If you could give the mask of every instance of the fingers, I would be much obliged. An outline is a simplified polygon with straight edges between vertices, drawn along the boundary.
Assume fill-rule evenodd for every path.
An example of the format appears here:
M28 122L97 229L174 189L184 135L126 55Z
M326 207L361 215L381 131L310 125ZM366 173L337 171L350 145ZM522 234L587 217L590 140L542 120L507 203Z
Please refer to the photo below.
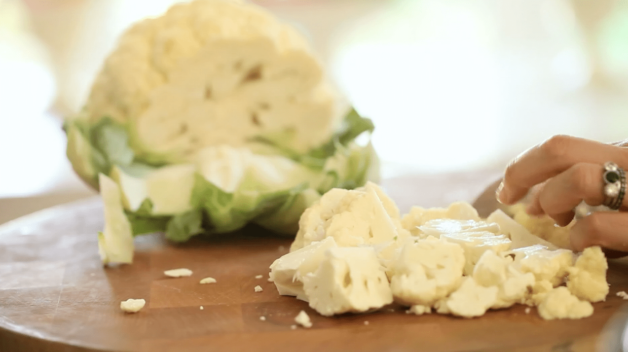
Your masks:
M608 161L613 161L625 169L628 165L628 149L612 145L605 144L579 138L559 135L551 138L541 144L526 151L513 160L506 169L503 185L497 198L504 204L513 204L525 196L531 187L561 173L578 163L589 163L601 165Z
M592 206L602 205L605 199L603 191L604 182L603 177L604 171L603 167L597 164L584 163L580 163L571 167L562 173L550 179L537 194L534 200L528 208L528 212L533 215L537 215L546 214L554 219L558 225L565 226L570 223L574 216L573 209L583 201Z
M570 233L571 245L574 250L581 251L590 246L598 246L617 251L628 252L628 214L623 212L596 212L576 222Z

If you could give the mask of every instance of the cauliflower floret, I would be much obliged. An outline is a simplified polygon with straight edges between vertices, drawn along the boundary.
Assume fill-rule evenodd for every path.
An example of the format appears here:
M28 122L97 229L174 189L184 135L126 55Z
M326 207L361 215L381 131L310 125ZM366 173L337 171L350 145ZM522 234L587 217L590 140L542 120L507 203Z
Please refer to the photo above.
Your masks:
M578 319L587 317L593 314L593 306L589 302L579 300L576 296L572 295L566 287L558 287L547 293L538 307L539 314L542 318L547 320L558 319Z
M319 242L314 242L309 245L298 250L287 254L279 258L272 263L270 267L270 278L275 284L280 295L296 296L302 300L306 300L305 294L303 290L302 278L306 275L315 271L319 265L325 258L325 252L331 248L337 247L333 237L328 237Z
M513 249L535 245L539 244L543 245L552 250L559 249L551 243L546 241L539 237L532 234L522 225L517 222L512 218L502 211L498 209L489 215L489 217L485 220L490 223L495 223L499 225L501 232L509 237L512 242L512 247Z
M537 281L547 280L555 287L563 283L564 279L567 275L569 269L573 264L573 252L564 249L548 250L544 245L536 245L532 246L519 248L512 251L515 256L515 263L518 269L525 273L533 273Z
M606 273L608 268L608 264L604 254L599 246L591 247L585 249L580 257L576 261L575 266L569 269L569 275L567 285L568 289L578 298L592 302L604 301L609 292L609 287L606 278Z
M464 250L465 254L466 262L464 270L464 275L471 275L475 265L485 251L490 249L499 254L509 249L511 242L505 235L498 235L499 227L494 224L490 224L470 220L466 221L446 219L444 220L431 220L421 226L419 231L426 232L430 235L446 239L447 241L460 244Z
M515 268L510 257L500 257L491 250L487 250L482 256L474 268L473 277L477 283L485 287L495 286L499 289L496 301L491 307L495 309L506 308L511 306L516 303L523 303L526 301L529 291L535 283L534 275L530 273L522 273Z
M368 182L364 188L356 190L333 189L326 193L319 201L314 204L303 213L299 222L299 230L290 250L294 251L314 241L319 241L326 237L334 237L339 246L356 246L364 244L375 244L393 240L402 237L407 237L409 233L398 226L398 211L392 202L375 183Z
M460 245L441 240L431 238L404 245L392 269L391 289L396 302L406 305L421 305L430 306L439 300L447 296L458 287L462 278L462 271L465 264L464 252Z
M327 250L323 261L316 272L307 275L303 278L305 294L309 300L310 306L322 315L327 316L349 312L363 312L381 307L392 302L393 298L388 281L373 249L369 247L343 248L339 247Z
M538 306L544 300L546 295L554 289L554 287L550 281L545 280L541 280L536 282L532 288L532 293L530 297L526 302L527 305L532 306Z
M276 19L260 7L234 0L197 0L172 6L164 15L137 22L121 36L115 49L105 61L93 84L85 109L88 120L95 121L107 116L121 123L132 125L134 145L139 146L138 155L143 153L162 162L178 162L189 159L200 149L212 145L253 146L257 137L278 135L292 150L303 152L319 146L328 140L339 122L336 95L324 75L322 67L305 40L296 30Z
M448 208L430 208L426 209L421 207L416 206L412 207L409 213L403 216L401 223L404 229L410 231L413 236L418 236L419 234L417 227L422 225L431 220L438 219L472 220L477 221L481 219L473 206L465 202L456 202L451 204Z
M479 284L471 277L464 277L461 286L447 298L439 301L434 305L438 313L443 314L452 314L458 316L469 318L480 316L484 314L491 307L495 304L498 294L498 288L494 286L489 287L485 287Z
M557 227L554 220L550 217L546 215L539 217L530 216L525 210L525 204L517 204L510 207L509 212L513 214L514 220L525 227L529 232L547 241L560 248L571 249L569 233L575 222L574 220L568 225L564 227Z

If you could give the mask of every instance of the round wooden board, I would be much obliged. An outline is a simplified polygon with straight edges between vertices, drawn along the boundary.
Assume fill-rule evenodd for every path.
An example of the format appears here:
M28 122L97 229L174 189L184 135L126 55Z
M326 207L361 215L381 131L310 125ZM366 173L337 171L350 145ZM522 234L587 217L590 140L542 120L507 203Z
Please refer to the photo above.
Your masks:
M422 316L404 314L404 307L392 306L372 314L349 314L330 318L322 317L308 307L307 303L279 295L273 284L267 281L269 264L288 250L291 240L252 228L227 236L197 239L182 245L168 244L159 234L136 238L137 250L134 264L103 269L97 253L96 232L102 228L101 204L97 198L33 214L0 227L0 351L18 352L23 351L247 351L256 350L291 351L418 351L592 351L604 328L623 303L614 293L628 289L628 267L613 262L609 274L611 293L606 302L595 304L595 314L590 318L571 321L543 321L534 310L526 315L524 305L489 313L479 319L462 319L434 314ZM396 179L385 182L386 189L405 212L413 203L425 206L442 206L456 200L472 200L496 176L489 174L430 176ZM118 309L121 301L130 298L145 298L147 306L138 314L125 314ZM307 311L315 325L309 329L290 329L299 310ZM164 276L163 270L187 267L194 272L191 277L173 279ZM198 280L210 276L216 278L216 284L200 285ZM255 285L263 286L263 292L254 293Z

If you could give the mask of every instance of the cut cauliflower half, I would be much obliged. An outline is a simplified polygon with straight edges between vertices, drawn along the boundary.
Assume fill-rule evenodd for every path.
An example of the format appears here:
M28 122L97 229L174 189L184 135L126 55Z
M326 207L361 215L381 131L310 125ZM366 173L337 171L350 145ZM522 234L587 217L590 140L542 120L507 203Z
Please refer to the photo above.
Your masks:
M447 298L441 300L435 303L435 307L440 314L451 314L462 317L469 318L481 316L494 305L498 297L498 288L494 286L485 287L476 282L472 277L464 277L461 286Z
M234 0L197 0L172 6L165 14L136 23L121 36L116 47L106 60L93 85L85 109L88 120L95 121L106 116L130 127L132 142L140 156L160 162L177 162L190 159L198 150L211 145L251 146L258 137L276 138L293 150L301 152L320 146L327 141L338 123L338 108L334 91L327 82L320 64L302 35L258 6Z
M524 247L516 249L511 252L515 257L515 266L521 271L525 273L533 273L537 281L549 281L555 287L563 283L569 269L573 264L573 252L564 249L548 250L544 245L533 245L535 246Z
M417 305L430 306L437 301L446 297L458 287L462 278L463 268L465 264L464 251L460 245L448 242L442 239L429 238L424 240L418 240L414 243L406 244L402 249L392 269L391 289L396 302L409 306Z
M593 315L593 307L590 302L586 301L580 300L576 296L572 295L568 288L562 286L553 289L553 290L545 295L538 307L538 312L541 317L546 320L559 319L579 319Z
M609 292L609 287L606 278L606 273L608 268L608 264L604 254L599 246L586 248L576 261L575 266L569 269L569 275L567 285L568 289L578 298L592 302L604 301Z
M319 242L314 242L307 246L293 252L288 253L274 261L270 267L270 278L275 284L280 295L296 296L302 300L307 300L303 289L302 278L308 274L316 271L321 262L325 259L325 252L331 248L337 247L333 237L328 237Z
M333 189L328 192L302 214L299 223L299 230L294 241L291 246L291 251L295 251L315 241L319 241L326 237L334 237L338 246L356 246L366 244L375 244L393 240L400 237L406 237L410 234L402 228L399 222L397 209L393 202L383 192L377 185L371 182L367 182L366 187L354 190Z
M511 257L503 257L496 254L491 250L486 250L476 265L473 272L473 277L477 283L485 287L489 287L493 286L498 288L497 298L491 308L497 309L510 307L516 303L526 303L530 292L535 283L535 278L533 274L529 273L522 273L513 266Z
M327 250L323 261L316 272L306 275L303 279L305 293L309 301L310 306L322 315L327 316L349 312L362 312L383 307L384 305L392 303L393 299L389 284L383 269L380 264L373 248L367 247L343 248L339 247Z

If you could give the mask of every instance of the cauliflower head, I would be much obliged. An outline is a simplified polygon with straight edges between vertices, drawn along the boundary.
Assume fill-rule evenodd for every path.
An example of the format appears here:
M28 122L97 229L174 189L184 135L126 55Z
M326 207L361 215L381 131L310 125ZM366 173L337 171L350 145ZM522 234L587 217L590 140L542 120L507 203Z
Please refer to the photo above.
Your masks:
M124 32L97 75L82 111L64 122L67 138L67 155L78 175L94 188L99 188L99 175L109 176L121 190L121 203L134 235L164 231L168 239L181 242L199 233L229 233L253 223L275 232L294 235L302 212L331 188L353 189L378 178L378 160L370 141L373 123L343 104L305 38L295 29L256 5L236 0L195 0L174 5L162 15L137 22Z

